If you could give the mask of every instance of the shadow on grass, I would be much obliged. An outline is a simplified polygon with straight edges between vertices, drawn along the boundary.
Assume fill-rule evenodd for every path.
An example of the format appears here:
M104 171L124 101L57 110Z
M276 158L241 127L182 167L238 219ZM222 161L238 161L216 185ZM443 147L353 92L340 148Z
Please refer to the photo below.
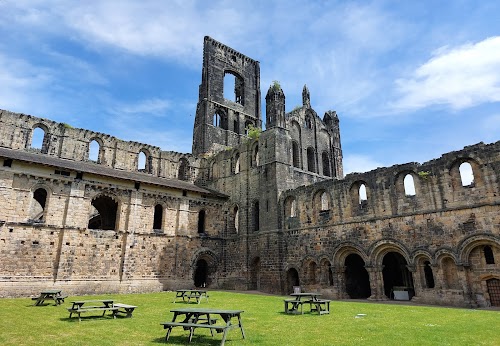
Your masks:
M112 316L106 315L105 316L99 315L94 315L90 316L81 316L81 322L83 322L86 320L101 320L99 319L106 320L114 320L114 318ZM58 319L61 321L73 323L74 322L80 322L78 318L78 316L74 317L65 317ZM115 319L125 318L125 317L116 316L118 317Z
M189 336L188 332L187 335L175 336L170 336L168 341L165 340L165 336L151 340L152 343L159 344L165 344L167 345L172 343L179 344L189 344L188 342ZM221 345L221 337L217 338L213 338L209 335L194 335L192 339L192 344L205 345ZM233 340L228 336L226 338L226 342Z

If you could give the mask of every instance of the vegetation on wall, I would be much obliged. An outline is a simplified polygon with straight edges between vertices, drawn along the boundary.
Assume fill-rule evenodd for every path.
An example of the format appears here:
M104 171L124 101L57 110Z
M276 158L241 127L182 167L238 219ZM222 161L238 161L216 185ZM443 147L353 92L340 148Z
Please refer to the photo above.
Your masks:
M262 131L262 129L254 126L255 125L250 124L247 128L247 134L249 138L253 139L257 139L259 138Z

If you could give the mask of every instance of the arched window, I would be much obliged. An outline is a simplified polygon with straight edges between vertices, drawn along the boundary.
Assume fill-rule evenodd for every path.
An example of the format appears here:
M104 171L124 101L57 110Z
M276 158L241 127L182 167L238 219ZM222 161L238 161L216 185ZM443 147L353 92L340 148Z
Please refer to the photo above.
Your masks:
M415 188L413 176L411 174L407 174L404 179L404 187L405 195L408 196L415 196Z
M37 188L33 193L33 206L30 215L30 219L36 221L43 221L44 219L45 210L47 198L47 192L46 190L42 188Z
M296 217L297 215L297 204L295 199L293 199L290 204L290 217Z
M298 142L294 141L292 143L292 154L293 166L297 168L300 168L300 154Z
M30 147L33 149L40 150L41 153L46 153L48 152L47 145L47 133L42 127L38 126L33 128L32 134L31 143Z
M331 176L330 169L330 161L327 152L323 152L322 155L323 174L325 176Z
M328 194L325 192L324 191L321 195L321 211L324 211L329 209L329 201Z
M313 122L310 116L306 116L305 121L305 122L304 126L308 129L312 129L313 127Z
M240 232L239 231L239 209L236 205L233 211L234 219L234 228L236 233Z
M259 202L257 201L255 201L253 205L253 229L254 231L258 231L260 226L259 223L260 223L260 219L259 215L260 213Z
M181 158L179 162L178 179L181 180L185 181L189 180L189 165L188 161L184 158Z
M366 188L365 184L361 184L359 187L358 193L359 201L359 207L360 209L364 209L366 208L368 204Z
M233 169L234 174L238 174L240 171L240 158L239 154L235 154L237 155L233 158L234 162Z
M434 288L435 286L433 271L429 261L425 261L424 266L424 273L426 285L427 288Z
M474 186L474 176L471 164L467 162L463 162L460 166L459 168L462 186L466 187L467 186Z
M483 248L483 252L486 264L495 264L495 261L493 252L491 247L489 246L484 246Z
M146 167L147 159L146 153L142 151L140 151L138 155L138 170L141 171L146 171Z
M242 77L235 73L231 71L225 71L224 78L223 93L225 99L244 105L244 81Z
M252 161L254 165L254 167L257 167L259 164L259 148L257 144L254 148L253 153L253 159Z
M205 210L200 210L198 216L198 233L200 234L205 233L205 221L206 215Z
M315 156L314 150L312 147L308 147L310 148L307 148L307 157L308 167L308 171L316 173Z
M216 113L214 113L213 118L213 126L216 127L220 127L221 123L221 118L220 114Z
M117 215L118 207L118 203L108 196L103 195L96 197L92 200L91 204L93 208L89 217L88 229L115 230L116 224Z
M95 140L91 140L89 144L89 154L88 159L91 161L98 163L100 163L100 146L99 142L94 139Z
M159 230L163 228L162 226L163 216L163 206L159 204L156 204L154 210L154 214L153 229L157 229Z

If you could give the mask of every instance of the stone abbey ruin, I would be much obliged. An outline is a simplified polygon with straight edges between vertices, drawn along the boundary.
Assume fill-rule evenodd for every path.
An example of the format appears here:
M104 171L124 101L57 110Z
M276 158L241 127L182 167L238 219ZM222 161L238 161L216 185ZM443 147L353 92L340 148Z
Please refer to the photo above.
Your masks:
M285 113L285 94L277 82L270 86L265 97L265 131L258 131L262 128L259 62L254 60L206 36L204 44L202 77L194 127L192 155L166 151L151 145L120 140L110 135L77 128L28 115L0 110L0 297L26 296L53 285L72 294L146 292L205 286L211 289L257 290L286 295L297 285L335 299L392 299L402 292L416 302L469 307L500 306L500 142L472 145L424 163L409 163L343 176L342 155L338 115L328 110L321 119L311 106L309 92L304 86L302 106ZM223 98L224 79L234 77L234 100ZM465 165L472 169L474 181L465 182L459 169ZM414 185L414 194L405 190L406 184ZM36 133L43 134L43 140L35 144Z

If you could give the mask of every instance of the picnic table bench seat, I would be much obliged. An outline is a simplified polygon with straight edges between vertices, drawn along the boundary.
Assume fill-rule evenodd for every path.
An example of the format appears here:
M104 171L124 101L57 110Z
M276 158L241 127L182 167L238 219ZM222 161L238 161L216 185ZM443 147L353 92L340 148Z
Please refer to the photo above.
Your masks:
M302 301L294 299L284 299L285 311L285 313L290 313L303 314L303 305L304 303L308 303L308 301ZM300 310L299 312L299 308L300 306Z
M78 315L79 321L81 321L81 313L83 313L91 311L103 311L102 317L103 316L104 316L106 312L107 311L111 311L112 313L113 318L116 318L116 313L119 309L119 307L109 306L110 307L102 306L83 306L79 307L67 308L67 309L70 313L70 319L74 313Z
M325 314L329 314L330 310L330 304L331 300L325 299L310 299L312 300L304 301L310 304L310 311L313 312L318 312L319 315Z
M164 325L164 329L168 329L165 340L168 341L172 328L177 327L183 327L184 330L190 330L189 343L192 339L194 328L206 328L210 329L212 334L212 330L216 330L216 332L220 333L229 328L229 326L223 325L217 325L206 323L181 322L163 322L159 324Z
M137 306L130 305L121 303L114 303L114 305L113 306L118 308L120 309L116 310L115 315L118 313L123 313L127 315L124 317L132 317L132 314L135 308L137 308Z

